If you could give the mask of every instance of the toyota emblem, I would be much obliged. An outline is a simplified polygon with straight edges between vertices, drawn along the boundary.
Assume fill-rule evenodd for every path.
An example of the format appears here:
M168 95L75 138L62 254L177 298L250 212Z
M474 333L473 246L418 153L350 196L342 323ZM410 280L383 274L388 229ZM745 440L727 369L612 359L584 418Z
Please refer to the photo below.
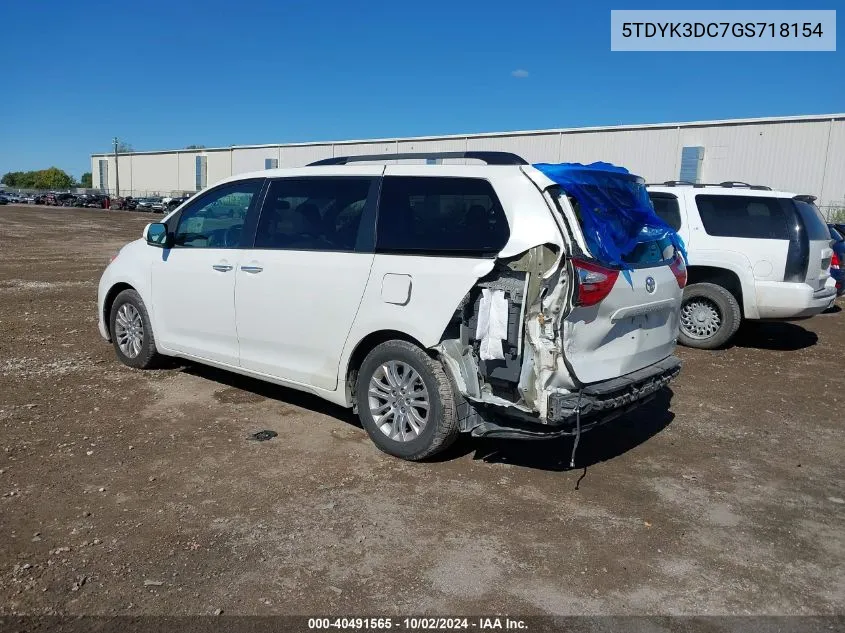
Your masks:
M646 278L645 287L648 293L654 293L656 287L656 283L653 277L650 276Z

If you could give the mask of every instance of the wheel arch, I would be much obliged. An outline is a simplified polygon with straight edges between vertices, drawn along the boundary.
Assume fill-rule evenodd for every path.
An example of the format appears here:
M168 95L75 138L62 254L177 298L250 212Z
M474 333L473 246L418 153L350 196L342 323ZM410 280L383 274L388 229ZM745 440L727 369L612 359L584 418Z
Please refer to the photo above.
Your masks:
M110 325L111 327L110 318L111 310L115 299L119 294L125 290L135 290L137 293L137 288L126 282L118 282L110 287L103 302L103 321L107 333L111 336Z
M341 374L344 383L339 387L345 390L347 402L356 406L354 389L358 370L366 357L372 350L380 344L390 340L404 340L417 346L428 353L428 349L418 340L409 334L398 330L385 329L372 332L361 338L355 345L349 356L344 370Z
M697 283L711 283L722 286L734 296L741 307L744 318L756 318L756 305L753 300L754 296L753 286L748 288L749 283L743 284L743 278L735 269L721 266L709 265L689 265L687 270L688 274L687 285L693 285Z

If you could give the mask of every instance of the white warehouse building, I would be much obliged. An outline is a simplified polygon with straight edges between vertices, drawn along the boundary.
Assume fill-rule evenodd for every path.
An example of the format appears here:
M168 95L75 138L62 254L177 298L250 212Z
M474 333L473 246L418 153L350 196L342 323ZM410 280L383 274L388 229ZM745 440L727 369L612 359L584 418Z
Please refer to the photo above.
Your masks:
M232 175L271 168L303 166L320 159L348 155L487 150L509 151L531 162L610 162L622 166L652 182L679 180L712 183L738 181L816 196L821 207L845 207L845 114L765 118L580 128L364 140L239 146L119 154L119 195L148 196L194 192ZM117 177L114 154L95 154L91 156L94 187L116 194Z

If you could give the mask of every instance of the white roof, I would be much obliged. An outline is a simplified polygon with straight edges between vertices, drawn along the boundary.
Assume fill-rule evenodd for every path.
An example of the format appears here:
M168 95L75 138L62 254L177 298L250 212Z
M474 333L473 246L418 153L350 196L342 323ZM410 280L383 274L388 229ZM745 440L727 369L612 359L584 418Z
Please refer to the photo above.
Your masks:
M685 191L693 190L696 195L701 194L735 195L740 196L769 197L787 197L792 198L799 194L783 191L776 190L756 189L748 187L695 186L691 185L665 186L667 185L650 185L646 187L650 191L669 193L677 193Z

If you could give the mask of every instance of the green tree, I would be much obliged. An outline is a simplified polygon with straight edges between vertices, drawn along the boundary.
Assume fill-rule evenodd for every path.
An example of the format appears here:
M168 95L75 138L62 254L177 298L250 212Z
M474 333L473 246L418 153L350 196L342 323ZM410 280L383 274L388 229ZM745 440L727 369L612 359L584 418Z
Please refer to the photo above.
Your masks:
M17 188L28 189L67 189L77 186L74 178L62 170L56 167L52 167L43 170L23 172L7 172L0 180L4 185Z
M20 187L23 186L19 184L23 176L23 172L8 172L0 178L0 183L12 187Z
M74 179L64 171L55 167L50 168L36 172L35 179L35 188L42 189L66 189L74 186Z
M86 172L81 175L80 181L80 186L84 188L92 188L92 176L91 172Z

